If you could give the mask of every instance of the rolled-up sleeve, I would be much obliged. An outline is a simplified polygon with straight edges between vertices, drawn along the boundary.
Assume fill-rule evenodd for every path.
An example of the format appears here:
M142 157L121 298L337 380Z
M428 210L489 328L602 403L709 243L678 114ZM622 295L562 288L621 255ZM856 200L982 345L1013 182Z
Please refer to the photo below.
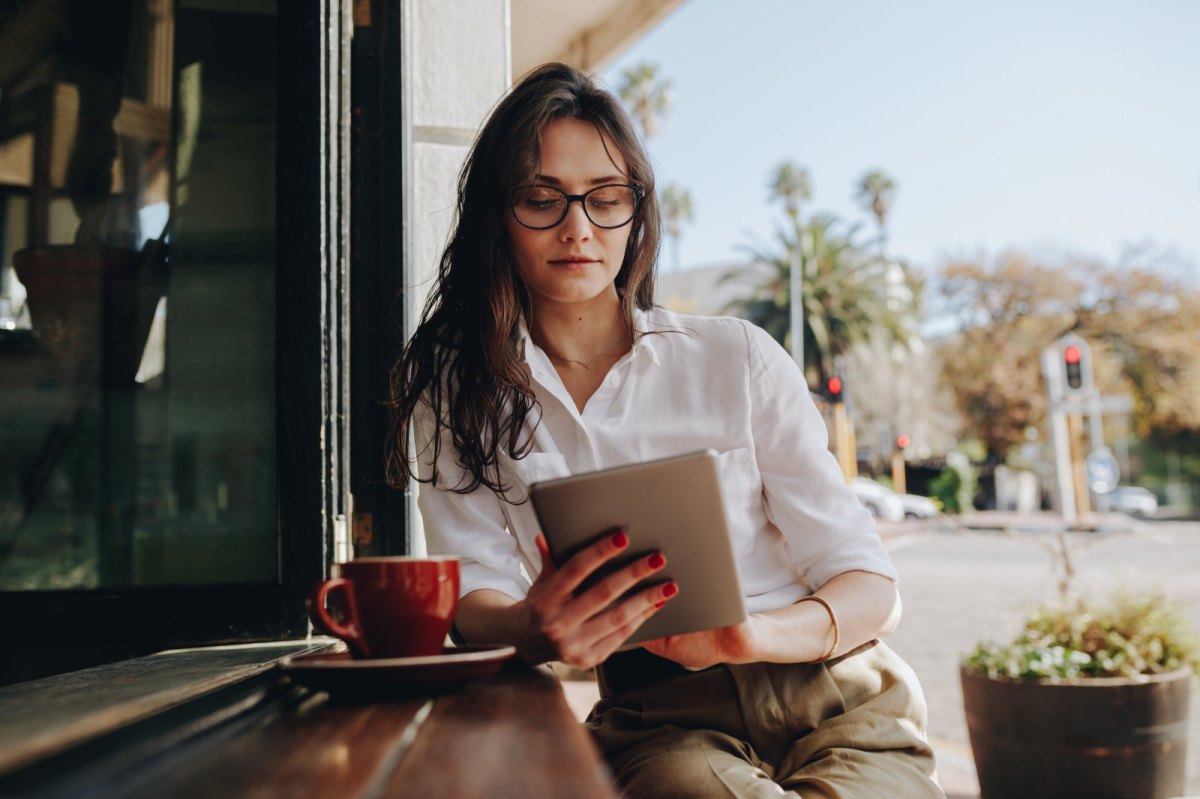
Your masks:
M783 535L793 569L814 590L841 573L858 570L873 572L897 580L895 568L876 531L873 518L845 482L835 456L828 450L828 431L811 397L800 369L784 349L762 329L746 323L750 357L751 426L767 516Z
M449 433L443 429L437 460L438 486L429 483L434 468L432 440L434 427L432 411L421 405L414 417L414 440L419 478L418 505L423 521L428 551L432 554L456 555L460 557L460 595L487 588L499 591L518 601L527 594L528 580L523 576L517 542L507 529L505 517L497 496L483 485L466 495L448 489L468 483L469 477L459 464Z

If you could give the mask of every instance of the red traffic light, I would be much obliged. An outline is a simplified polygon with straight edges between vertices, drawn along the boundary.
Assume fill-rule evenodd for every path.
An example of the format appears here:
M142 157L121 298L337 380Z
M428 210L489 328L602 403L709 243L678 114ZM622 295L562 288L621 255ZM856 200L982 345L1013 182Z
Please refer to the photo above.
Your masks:
M902 450L908 448L911 444L911 440L909 436L903 434L896 437L896 442L897 448Z
M834 376L827 379L826 384L827 393L832 397L838 397L841 395L843 388L843 383L839 377Z
M1072 392L1080 392L1084 387L1083 362L1083 351L1080 346L1072 344L1064 347L1062 353L1067 391Z

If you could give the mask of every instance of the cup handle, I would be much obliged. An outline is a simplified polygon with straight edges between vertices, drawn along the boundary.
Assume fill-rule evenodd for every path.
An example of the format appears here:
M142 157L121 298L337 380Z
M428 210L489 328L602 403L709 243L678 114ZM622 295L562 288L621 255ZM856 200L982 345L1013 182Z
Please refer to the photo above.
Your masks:
M369 657L369 650L359 622L350 580L342 578L334 578L321 581L315 587L308 598L307 609L314 626L322 632L344 640L349 646L356 657ZM335 593L340 596L340 603L349 619L346 624L339 623L329 614L326 605L329 596Z

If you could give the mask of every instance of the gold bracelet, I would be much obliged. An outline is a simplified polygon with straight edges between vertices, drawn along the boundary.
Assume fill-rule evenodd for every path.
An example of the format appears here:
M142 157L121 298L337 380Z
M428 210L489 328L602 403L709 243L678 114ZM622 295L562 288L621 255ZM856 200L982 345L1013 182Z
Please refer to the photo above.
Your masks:
M805 601L815 601L824 607L828 614L831 620L833 629L833 641L829 649L819 658L813 662L818 663L826 661L833 657L836 652L840 642L840 629L838 620L835 611L828 601L821 597L814 594L803 597L796 602L796 604Z

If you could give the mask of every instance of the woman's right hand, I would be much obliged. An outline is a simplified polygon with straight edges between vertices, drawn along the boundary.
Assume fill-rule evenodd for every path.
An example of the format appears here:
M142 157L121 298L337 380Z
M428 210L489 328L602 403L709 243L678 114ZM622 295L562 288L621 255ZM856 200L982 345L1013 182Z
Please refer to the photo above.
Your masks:
M602 662L627 640L639 626L679 592L674 582L651 586L621 601L615 602L640 581L662 569L666 562L661 553L651 553L616 571L577 595L576 591L587 578L627 548L629 543L627 535L619 531L578 552L559 568L553 564L544 536L538 535L536 542L542 561L542 568L525 598L514 606L514 611L520 614L521 640L517 645L519 654L529 662L560 661L577 668L588 669Z

